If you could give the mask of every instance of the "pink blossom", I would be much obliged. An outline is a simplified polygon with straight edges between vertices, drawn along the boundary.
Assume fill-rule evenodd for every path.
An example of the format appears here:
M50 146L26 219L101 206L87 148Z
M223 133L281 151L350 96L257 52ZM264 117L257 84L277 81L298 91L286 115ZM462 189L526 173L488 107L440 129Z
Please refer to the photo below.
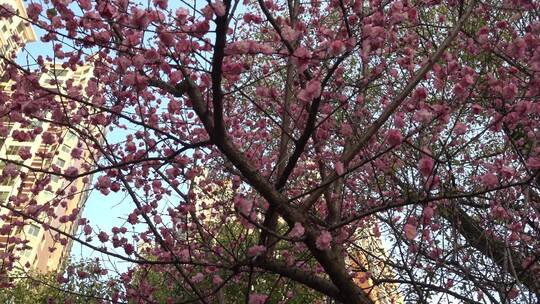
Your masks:
M249 23L253 23L258 24L262 22L262 18L258 15L257 15L250 13L246 13L243 17L244 22Z
M77 167L71 166L64 171L64 175L69 176L67 177L73 178L77 176L79 172Z
M169 47L174 45L175 39L174 35L172 33L164 31L160 31L158 34L158 36L161 41L165 46L169 46Z
M97 179L96 188L102 193L105 195L109 194L110 191L109 190L110 187L112 182L109 176L103 175L105 176L101 176Z
M465 97L467 92L465 88L460 84L456 84L454 87L453 91L456 96L459 97Z
M429 206L425 208L424 209L423 214L424 218L429 220L430 219L434 216L435 212L434 208Z
M518 297L520 293L520 291L515 287L513 287L508 293L508 298L512 300Z
M258 256L266 251L266 247L263 245L255 245L257 246L253 246L248 249L247 254L249 257L253 257Z
M539 169L540 169L540 157L530 157L527 162L528 167L529 167L534 170Z
M404 232L406 239L410 240L414 240L415 239L417 234L417 227L409 223L404 226Z
M321 92L321 83L317 80L312 80L307 84L305 89L301 90L298 95L299 99L305 102L308 102L320 96Z
M474 77L472 75L468 74L464 76L463 82L468 86L472 85L473 83L474 85Z
M500 170L501 175L508 179L512 177L515 173L515 170L513 168L506 166L502 166L502 168ZM539 163L539 168L540 166L540 161Z
M498 179L496 175L492 173L488 173L484 175L481 178L482 183L487 187L490 188L494 187L498 185Z
M296 66L298 67L303 64L307 63L309 59L312 55L310 51L306 48L302 46L300 47L299 47L294 51L292 59Z
M42 6L38 3L30 3L29 5L28 3L27 9L26 9L28 17L33 20L37 20L42 10Z
M29 132L26 132L17 130L13 130L12 134L11 136L17 141L22 142L29 141L34 138Z
M341 161L337 161L339 162L336 162L335 167L336 173L341 176L342 175L345 173L344 165Z
M267 300L268 296L267 295L259 294L250 294L248 304L265 304Z
M117 192L119 191L121 187L120 183L116 182L113 182L111 185L110 190L114 191L112 192Z
M223 283L223 279L218 275L214 275L212 279L212 283L215 285L219 285Z
M282 29L281 32L282 37L287 41L293 41L297 39L299 35L299 33L286 24Z
M178 8L175 13L177 19L180 24L186 23L185 22L186 20L189 15L189 11L185 8Z
M42 135L42 142L47 145L50 145L55 143L55 137L52 133L48 132L44 132Z
M454 133L457 135L461 135L465 134L468 129L467 125L466 125L463 123L456 123L455 127L454 128Z
M326 250L330 248L331 240L332 242L332 235L327 231L322 231L320 235L317 237L316 242L316 247L320 250Z
M405 125L404 114L400 112L396 114L394 118L394 124L396 128L403 128Z
M354 133L353 129L349 123L343 123L341 126L341 134L345 137L350 137Z
M418 167L422 176L429 176L431 173L434 167L434 161L431 157L427 156L423 156L420 160L418 164Z
M539 23L530 19L538 5L532 0L502 1L502 6L478 5L473 11L486 21L467 35L451 35L446 50L425 51L442 47L418 30L427 26L434 37L445 37L454 20L440 11L439 2L457 12L460 1L322 1L305 2L294 9L297 16L289 16L287 2L274 0L244 1L233 16L228 16L229 2L214 0L184 8L168 7L169 0L134 1L29 0L27 19L14 18L23 28L40 27L36 39L52 48L35 57L23 54L24 35L12 35L12 51L0 64L11 83L0 94L0 140L7 139L0 156L0 177L2 205L13 210L1 213L0 233L22 251L27 241L16 234L34 219L48 219L41 227L55 244L66 244L70 238L54 231L54 227L78 223L81 238L120 255L134 255L138 243L145 244L144 253L164 275L161 287L135 275L153 265L141 263L120 276L125 286L110 298L131 302L156 300L155 293L179 279L193 280L210 303L218 297L214 290L222 284L244 284L249 264L268 255L293 270L329 278L327 262L311 263L313 256L330 256L349 283L371 283L369 269L356 273L347 260L356 250L347 243L358 243L361 231L392 243L404 241L417 262L403 264L414 274L430 274L438 267L454 274L458 270L445 259L446 254L475 243L467 236L457 243L439 243L460 221L453 217L441 221L439 213L465 195L480 206L463 209L480 222L478 234L507 244L522 260L539 254L527 248L540 234L527 226L527 220L537 221L534 192L524 187L501 187L510 183L533 182L540 169L538 79L540 68ZM95 190L105 205L124 205L111 229L102 231L86 220L77 221L82 210L74 208L87 190ZM267 246L252 242L274 208L280 220L275 231L286 234L271 255ZM265 277L256 276L245 300L254 304L287 301L283 284L276 286L276 298L257 287ZM498 264L478 253L459 255L457 262L475 271ZM60 88L42 87L44 77L60 66L70 72L60 79ZM475 283L465 277L440 279L439 286L474 288ZM523 130L515 145L525 152L524 160L504 139L506 130ZM7 273L17 261L15 250L0 252ZM385 206L403 206L409 197L431 202L386 212ZM100 273L88 270L70 270L66 280ZM12 141L24 147L11 160L5 151ZM499 64L489 61L496 53L517 64ZM28 57L24 71L9 59ZM60 177L75 181L64 187L50 180ZM66 129L78 130L73 142L67 142ZM357 301L354 292L341 296L345 302ZM27 123L34 118L46 122L42 127ZM275 276L277 269L265 269L263 276ZM182 274L170 262L179 258ZM292 293L297 297L305 288L300 284ZM2 17L10 16L14 9L0 10ZM103 211L99 216L114 221L113 215ZM513 200L520 200L520 208L509 208ZM479 287L491 282L480 277ZM168 294L161 302L175 302ZM58 156L68 163L59 167ZM394 224L394 231L381 223Z
M191 279L194 283L199 283L203 281L204 279L204 274L200 272L196 273Z
M251 211L253 204L253 202L240 196L238 196L235 200L235 204L240 213L244 215L249 215Z
M107 233L103 231L102 231L98 234L98 238L102 243L103 241L103 243L108 241L109 239L109 237Z
M28 206L26 211L29 213L27 214L36 215L39 210L40 212L41 206L37 205L30 205L31 206Z
M26 160L31 158L32 156L31 150L30 147L26 146L23 146L18 152L19 158L20 156L22 160Z
M161 9L167 9L168 4L167 0L153 0L154 5L160 8Z
M83 231L85 235L90 235L92 232L92 227L90 225L86 225L83 227Z
M138 215L135 213L130 213L128 217L128 220L127 220L130 224L135 225L138 221Z
M221 0L218 0L212 4L213 9L217 16L224 16L226 12L226 8L224 4Z
M428 93L427 89L423 87L418 87L413 94L414 97L420 100L425 100L427 97Z
M512 99L516 96L518 92L518 88L515 84L511 83L505 86L504 85L502 92L503 98L508 99Z
M472 108L473 113L475 114L479 114L483 109L483 107L481 105L477 104L473 104L471 110Z
M395 146L400 145L403 139L402 135L400 131L396 129L389 129L387 133L387 139L388 143L392 146Z
M181 261L187 261L190 257L190 251L188 249L184 249L179 252L179 257Z
M433 115L429 110L425 109L418 110L420 111L415 112L414 117L415 121L422 123L428 123L432 120L433 116Z
M19 170L17 166L11 163L8 163L4 168L2 172L2 175L7 176L11 178L14 178L18 176L19 174Z
M1 20L5 18L9 18L17 14L17 10L10 5L5 3L1 3L3 4L0 4L0 20Z
M70 154L74 159L80 159L82 157L83 151L83 150L79 148L76 148L72 149L72 150Z
M131 141L128 141L126 144L126 151L131 152L129 153L133 153L137 151L137 147L135 143Z
M338 55L342 53L346 50L346 47L344 43L340 40L335 40L337 41L332 41L330 44L328 51L330 55L334 56Z
M123 245L124 251L127 255L129 255L133 254L134 250L134 246L131 244L128 243Z
M297 222L296 222L291 230L289 234L290 237L294 238L303 236L305 232L305 229L301 223Z

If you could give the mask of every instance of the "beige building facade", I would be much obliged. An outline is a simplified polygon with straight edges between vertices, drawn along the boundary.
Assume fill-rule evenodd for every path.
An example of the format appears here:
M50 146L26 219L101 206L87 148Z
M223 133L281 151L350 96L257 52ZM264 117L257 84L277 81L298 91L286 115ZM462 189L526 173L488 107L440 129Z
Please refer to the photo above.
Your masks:
M0 6L6 4L18 11L18 16L8 19L0 19L0 56L4 56L5 58L12 59L12 55L17 53L20 49L18 41L25 44L31 42L36 41L36 35L32 27L23 19L27 17L26 10L22 0L0 0ZM2 76L5 64L4 60L0 60L0 76Z
M346 262L355 272L353 279L357 285L365 291L375 304L402 304L404 301L398 284L390 283L382 283L376 284L375 281L387 280L391 280L395 279L394 269L387 262L389 258L388 254L380 236L376 236L366 230L362 230L358 233L356 233L354 242L355 246L351 246L350 251L352 253Z
M89 179L81 178L71 181L49 172L63 172L69 167L81 168L90 165L92 157L90 150L82 149L81 157L76 159L71 156L72 150L80 145L78 135L69 130L48 122L53 114L49 113L42 118L31 119L30 125L18 122L13 123L5 117L1 121L2 127L7 128L8 137L3 138L0 149L0 170L9 164L16 164L22 175L15 178L0 178L0 203L19 209L28 210L28 206L49 211L40 213L39 220L71 236L76 232L77 227L76 223L82 208L89 194ZM23 219L7 208L0 208L0 231L9 232L0 236L0 252L13 253L4 260L4 269L14 268L34 270L44 272L58 269L69 256L72 240L53 229L47 229L30 219ZM92 68L84 66L74 71L51 65L48 73L40 76L40 83L45 87L53 87L52 82L57 82L60 86L68 80L73 80L75 85L84 86L92 74ZM14 138L14 132L31 131L37 127L44 129L41 134L48 133L61 140L52 144L47 143L40 134L30 141L21 141ZM26 159L21 158L20 151L28 150L33 157ZM23 244L16 243L15 238L23 240ZM47 185L40 192L39 185ZM12 83L8 83L7 88L11 87Z
M72 240L57 231L72 235L76 232L79 215L89 194L90 178L82 178L70 181L50 172L63 172L70 167L80 168L90 165L93 156L91 151L80 146L78 134L50 122L53 113L41 113L41 117L27 117L28 121L24 122L12 120L9 113L0 113L0 134L0 179L0 269L0 277L4 277L13 270L31 270L43 272L60 269L69 256ZM0 56L10 59L21 49L20 45L37 40L32 27L22 19L27 17L23 0L0 0L0 5L6 3L17 10L19 17L0 20ZM93 69L89 66L78 67L75 71L51 64L46 72L40 76L39 81L43 87L63 91L67 83L72 81L72 85L84 88L93 74ZM4 96L11 96L14 83L6 73L4 60L0 60L0 89ZM37 212L38 218L44 225L38 223L31 219L18 216L16 210L47 210L47 212ZM43 131L34 138L22 141L14 136L15 132L31 132L37 128ZM3 169L9 165L16 165L19 175L13 178L3 175ZM79 146L83 152L80 158L71 157L72 151ZM45 132L58 140L50 143L42 137ZM21 157L22 151L28 151L31 158Z

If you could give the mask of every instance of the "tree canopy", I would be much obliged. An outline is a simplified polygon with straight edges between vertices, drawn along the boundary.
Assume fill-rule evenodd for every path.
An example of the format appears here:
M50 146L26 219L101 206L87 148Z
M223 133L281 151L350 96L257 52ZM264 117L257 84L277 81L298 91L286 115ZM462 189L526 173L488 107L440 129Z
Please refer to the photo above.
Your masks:
M14 283L10 288L6 288L0 289L0 302L4 303L17 304L48 303L53 304L67 303L74 304L88 304L109 303L118 297L118 293L122 287L115 278L107 278L107 271L103 268L103 264L98 260L90 260L70 263L65 267L65 274L57 272L42 273L30 271L18 270L13 273Z

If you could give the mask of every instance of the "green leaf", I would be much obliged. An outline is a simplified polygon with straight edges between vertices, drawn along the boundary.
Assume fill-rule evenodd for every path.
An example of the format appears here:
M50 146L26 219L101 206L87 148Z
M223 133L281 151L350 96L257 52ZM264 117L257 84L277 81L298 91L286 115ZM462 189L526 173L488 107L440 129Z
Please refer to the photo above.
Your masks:
M48 10L47 8L46 14L47 12L47 16L51 16L52 17L57 16L57 10L54 8L49 8Z

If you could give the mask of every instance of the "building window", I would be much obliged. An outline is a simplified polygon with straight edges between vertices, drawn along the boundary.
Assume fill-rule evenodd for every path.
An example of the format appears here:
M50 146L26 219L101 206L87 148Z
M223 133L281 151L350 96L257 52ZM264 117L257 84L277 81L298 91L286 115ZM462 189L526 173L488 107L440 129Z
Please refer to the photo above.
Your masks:
M51 201L54 197L54 195L51 191L45 190L42 194L43 197L46 202L47 202Z
M27 247L24 251L22 255L25 257L27 257L27 258L31 256L32 251L32 247Z
M35 119L31 121L30 126L33 128L42 127L44 123L43 121L36 119Z
M58 182L59 178L59 176L57 175L52 175L51 178L51 182L55 183Z
M29 226L27 231L28 233L29 234L35 237L37 237L39 233L40 229L41 228L36 225L32 224L29 225L31 226Z
M54 72L57 77L63 77L67 75L68 74L68 70L55 70Z
M76 136L73 132L69 131L68 131L65 136L65 140L67 141L71 141L75 139L76 137Z
M55 163L57 166L62 168L66 163L66 161L60 158L58 158L55 162Z
M13 156L18 155L19 150L23 147L21 146L14 145L12 146L8 146L6 150L6 155Z
M15 184L16 178L6 178L8 179L4 179L0 184L0 185L5 186L13 186Z
M26 38L25 31L26 27L24 23L24 21L20 22L16 29L17 34L22 37Z
M0 192L0 203L6 203L8 201L9 197L9 192L3 191L4 192Z
M69 145L65 145L65 144L61 146L61 150L66 153L70 153L71 151L71 147Z

